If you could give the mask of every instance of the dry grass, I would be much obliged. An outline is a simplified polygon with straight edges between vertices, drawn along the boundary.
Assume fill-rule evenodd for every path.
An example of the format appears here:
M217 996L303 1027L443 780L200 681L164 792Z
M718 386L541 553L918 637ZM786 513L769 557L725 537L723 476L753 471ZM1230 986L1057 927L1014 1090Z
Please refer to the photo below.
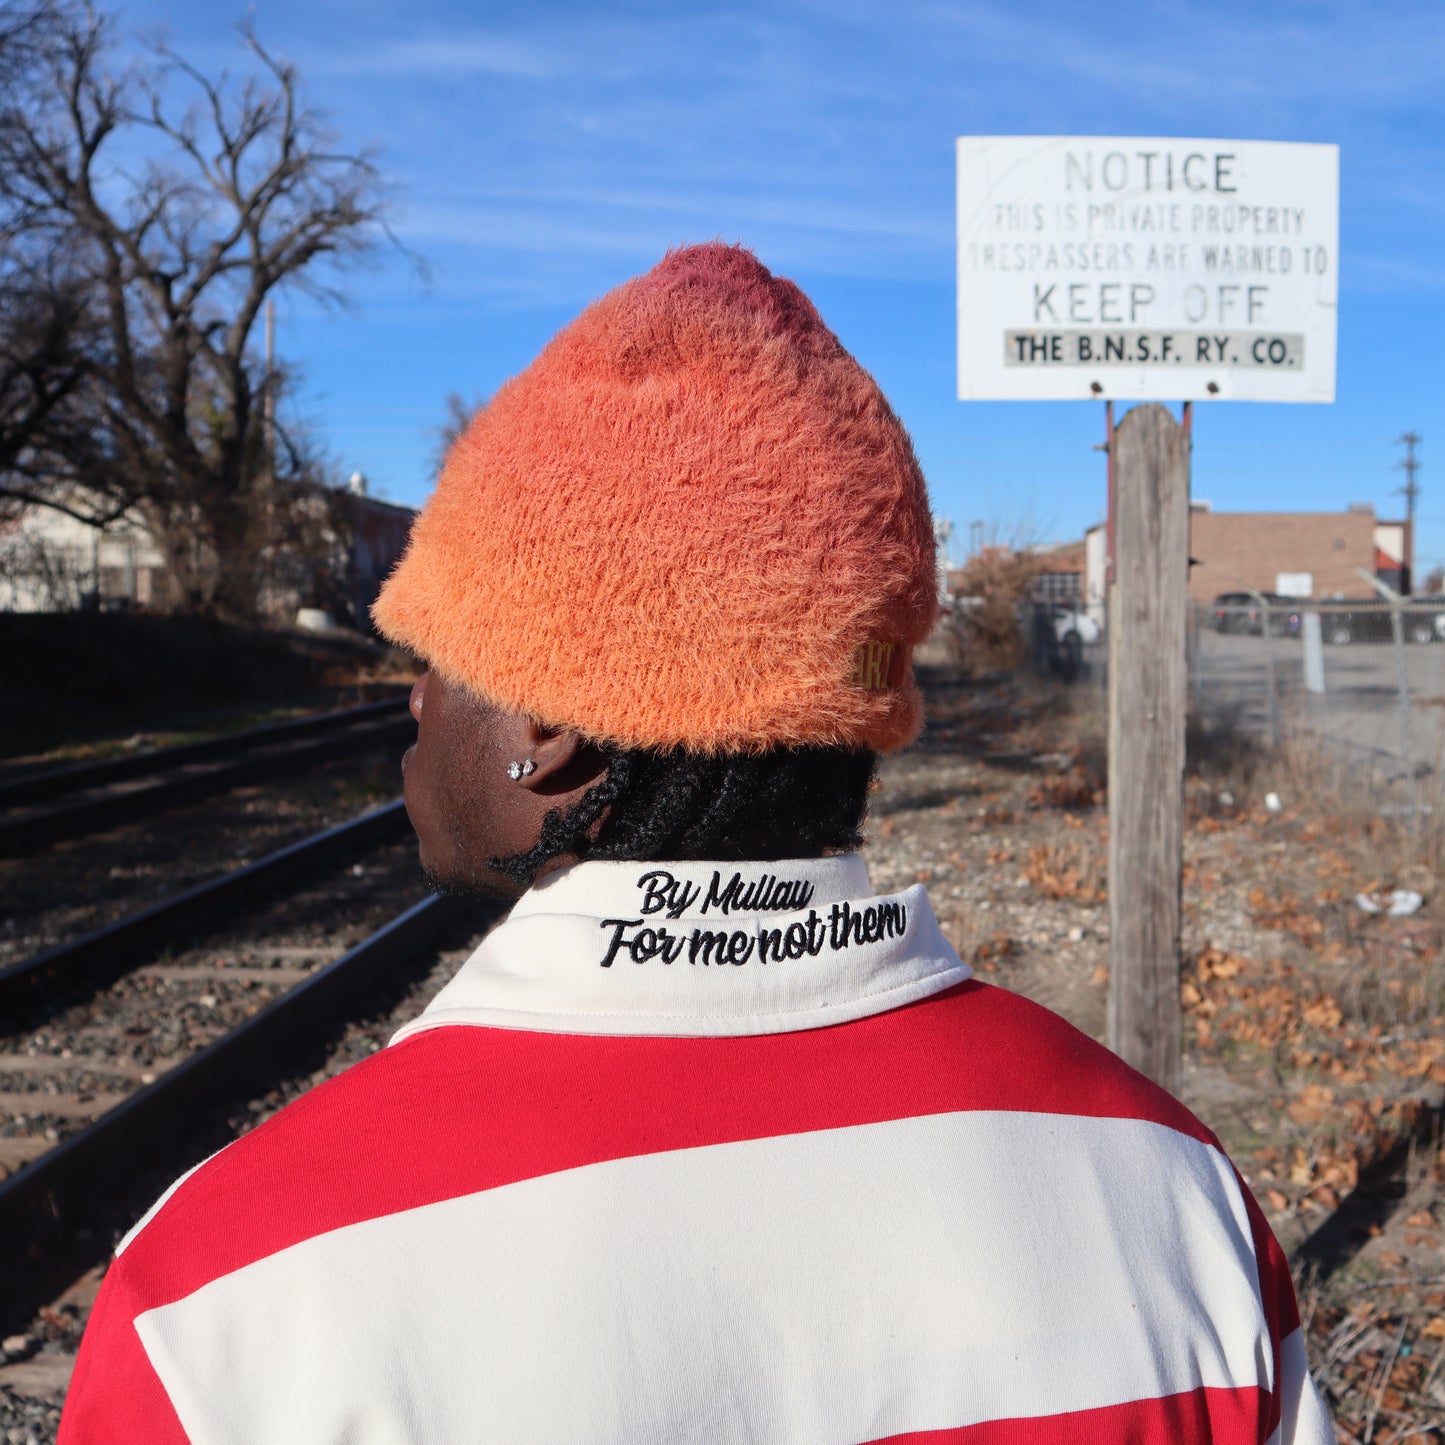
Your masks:
M1037 559L1030 554L1003 547L987 547L971 559L955 578L955 593L962 600L956 607L952 618L957 639L956 659L971 673L1019 668L1025 657L1028 645L1020 626L1019 609L1037 572Z
M1031 846L1022 875L1041 896L1054 900L1065 899L1085 904L1097 904L1106 897L1105 860L1093 836L1082 833L1078 838L1057 844L1045 843Z

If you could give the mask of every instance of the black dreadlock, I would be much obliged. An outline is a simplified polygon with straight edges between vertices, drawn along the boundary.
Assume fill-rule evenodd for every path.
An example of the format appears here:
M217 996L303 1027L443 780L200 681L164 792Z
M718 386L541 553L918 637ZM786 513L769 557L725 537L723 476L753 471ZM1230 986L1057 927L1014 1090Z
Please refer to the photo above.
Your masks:
M856 849L877 757L873 752L822 747L781 748L755 755L705 756L681 750L656 751L603 747L608 771L571 809L548 812L537 844L525 854L492 860L491 866L525 888L544 864L563 854L604 861L674 861L696 859L736 862L819 856Z

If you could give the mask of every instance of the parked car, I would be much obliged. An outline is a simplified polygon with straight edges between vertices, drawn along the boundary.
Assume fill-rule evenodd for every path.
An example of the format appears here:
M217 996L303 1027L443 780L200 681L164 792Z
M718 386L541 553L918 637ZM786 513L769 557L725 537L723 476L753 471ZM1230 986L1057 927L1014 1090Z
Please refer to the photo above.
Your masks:
M1322 636L1325 642L1335 646L1355 643L1380 643L1393 641L1394 634L1389 607L1383 605L1366 607L1324 607L1320 608ZM1416 601L1401 610L1405 641L1422 644L1445 640L1445 599L1437 600Z
M1321 611L1321 629L1324 642L1333 646L1367 642L1389 642L1393 636L1389 613L1384 609L1364 609L1330 608Z
M1052 623L1056 637L1061 644L1067 645L1070 640L1070 634L1074 634L1082 646L1099 642L1102 632L1100 624L1086 613L1063 604L1055 604L1052 609Z
M1255 630L1259 622L1258 604L1250 593L1230 592L1217 595L1212 603L1212 620L1214 628L1218 633L1245 632Z
M1273 593L1257 594L1239 591L1220 594L1213 601L1213 626L1217 632L1262 635L1264 628L1264 609L1259 598L1267 602L1271 635L1292 636L1299 634L1301 626L1301 600Z
M1099 642L1102 630L1099 623L1082 611L1063 603L1048 605L1046 613L1038 614L1041 626L1052 631L1052 641L1048 661L1050 670L1067 682L1073 682L1079 675L1084 664L1084 645Z
M1445 641L1445 597L1425 597L1412 600L1412 605L1404 610L1405 637L1407 641L1419 643Z

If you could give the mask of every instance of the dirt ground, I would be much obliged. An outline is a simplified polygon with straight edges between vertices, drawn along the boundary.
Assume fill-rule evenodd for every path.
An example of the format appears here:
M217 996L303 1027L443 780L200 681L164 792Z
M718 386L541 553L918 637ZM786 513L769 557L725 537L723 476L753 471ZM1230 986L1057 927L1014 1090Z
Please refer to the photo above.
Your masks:
M1420 835L1329 796L1301 758L1262 754L1233 736L1199 735L1194 742L1188 783L1181 998L1185 1009L1184 1099L1221 1138L1293 1258L1315 1373L1330 1400L1341 1442L1422 1445L1445 1437L1445 1260L1441 1256L1442 1174L1438 1125L1445 1074L1445 914L1436 887L1441 837ZM982 978L1039 999L1097 1038L1104 1037L1108 979L1107 815L1101 698L1085 685L1069 690L1012 679L964 683L947 671L924 671L930 720L919 745L882 765L864 852L880 889L924 881L943 928ZM0 1439L50 1440L61 1386L18 1388L13 1374L0 1392ZM40 1336L73 1350L95 1280L32 1331L24 1366L65 1371L64 1358L35 1352ZM254 1105L258 1116L378 1045L395 1018L356 1027L325 1069ZM1401 918L1361 907L1399 886L1422 894L1422 907Z

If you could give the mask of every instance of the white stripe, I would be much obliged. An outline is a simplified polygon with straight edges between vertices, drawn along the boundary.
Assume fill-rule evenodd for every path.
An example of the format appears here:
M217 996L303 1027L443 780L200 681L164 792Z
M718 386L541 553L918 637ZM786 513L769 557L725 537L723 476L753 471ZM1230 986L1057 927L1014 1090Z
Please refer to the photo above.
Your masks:
M1324 1406L1309 1372L1302 1329L1297 1329L1281 1343L1280 1395L1282 1420L1267 1445L1335 1445L1336 1436Z
M283 1251L138 1318L143 1343L194 1445L358 1445L586 1442L786 1441L793 1445L844 1445L899 1433L1104 1406L1196 1388L1261 1385L1269 1357L1246 1216L1229 1166L1216 1151L1152 1123L1033 1114L955 1113L606 1162L350 1226Z

